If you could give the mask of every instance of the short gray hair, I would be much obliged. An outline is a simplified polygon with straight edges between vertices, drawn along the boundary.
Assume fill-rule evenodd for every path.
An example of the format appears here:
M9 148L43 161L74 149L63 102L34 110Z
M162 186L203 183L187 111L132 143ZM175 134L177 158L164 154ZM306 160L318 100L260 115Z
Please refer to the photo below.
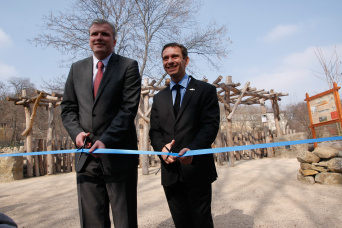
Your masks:
M89 28L89 34L90 32L91 25L92 27L95 24L106 24L110 25L111 29L112 27L113 34L113 38L116 39L117 33L114 25L110 22L104 19L94 19L91 24Z

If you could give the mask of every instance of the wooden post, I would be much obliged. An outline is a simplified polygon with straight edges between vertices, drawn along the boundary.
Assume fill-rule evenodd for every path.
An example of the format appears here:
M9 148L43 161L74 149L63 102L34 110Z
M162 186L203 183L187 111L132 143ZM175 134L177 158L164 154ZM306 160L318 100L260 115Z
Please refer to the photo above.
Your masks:
M52 145L53 125L54 119L54 108L52 103L49 103L48 110L48 121L47 140L47 151L51 151L53 150ZM48 170L48 174L54 174L54 157L52 154L48 154L47 156Z
M215 142L216 148L220 148L224 147L224 142L222 138L223 135L219 129L216 139L215 138ZM222 166L223 164L224 157L223 153L217 153L217 165L218 165Z
M66 154L62 154L62 162L63 166L62 164L62 170L64 174L66 171ZM65 150L69 148L67 148L68 142L68 137L63 137L63 149Z
M28 153L32 152L32 134L33 136L32 129L28 132L28 133L26 137L26 152ZM24 103L24 107L26 123L26 128L28 128L30 123L31 111L29 103ZM29 177L33 177L33 157L31 156L27 156L27 176ZM22 90L22 95L23 97L27 97L27 93L25 89Z
M280 126L280 117L279 108L277 100L277 96L276 96L271 99L271 100L274 116L275 125L277 133L277 136L281 136L282 134ZM275 91L271 90L269 91L272 93Z
M39 165L40 176L41 176L45 175L44 162L43 155L38 155ZM38 150L39 151L44 151L44 141L43 139L39 139Z
M35 155L34 158L34 164L35 176L38 177L40 176L39 165L39 160L38 155ZM34 145L33 152L37 152L38 150L39 143L39 139L35 139L34 141Z
M71 155L69 152L67 155L67 172L71 172ZM72 141L69 141L69 147L67 148L72 148L74 144L73 143Z
M62 158L61 154L57 154L56 157L56 169L57 173L60 173L61 172L61 168ZM60 137L57 137L56 146L56 150L61 150L61 149L62 145L61 147L62 141L61 143Z
M143 133L141 138L142 140L142 146L141 150L146 151L150 150L149 149L149 122L147 122L144 118L140 118L143 119ZM148 175L149 173L149 156L144 154L140 156L142 157L141 158L142 174L144 175ZM146 114L148 113L149 105L149 94L147 93L148 94L143 94L143 113L147 118ZM143 80L144 86L148 86L148 78L146 78Z
M226 108L227 124L227 138L228 146L230 147L234 146L233 136L232 127L232 120L228 118L230 110L227 110ZM229 161L231 166L234 167L234 152L229 152ZM230 91L226 92L226 102L229 108L230 108ZM232 82L232 76L227 76L226 79L226 84L231 84Z

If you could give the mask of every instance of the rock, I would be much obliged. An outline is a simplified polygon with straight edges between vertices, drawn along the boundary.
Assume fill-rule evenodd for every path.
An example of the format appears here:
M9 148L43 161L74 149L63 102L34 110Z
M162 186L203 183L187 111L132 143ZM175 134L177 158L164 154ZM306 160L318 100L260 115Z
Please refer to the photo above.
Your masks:
M312 176L318 174L319 172L315 170L302 170L301 174L305 176Z
M315 180L317 183L324 184L328 184L326 185L333 184L342 184L342 174L338 173L330 173L326 172L324 173L320 173L315 176Z
M321 161L323 162L316 163L312 163L312 165L326 167L328 166L328 163L325 161Z
M23 157L21 156L17 156L19 157L1 157L0 160L0 182L7 182L15 180L23 179Z
M322 158L326 158L326 159L335 157L339 155L339 151L333 148L329 147L326 147L320 146L316 148L315 149L313 152L315 154L319 157Z
M311 168L312 165L309 163L300 163L300 165L301 169L306 170L312 169Z
M315 180L313 176L305 176L301 174L297 174L297 179L306 183L313 184L315 183Z
M313 170L315 170L321 172L328 172L328 169L321 166L312 165L311 168Z
M311 152L307 151L304 151L300 152L297 156L297 160L302 163L316 163L320 161L320 158L318 156Z
M327 160L327 164L328 170L329 170L333 172L340 173L342 173L342 158L336 157L334 158L333 158L328 161Z

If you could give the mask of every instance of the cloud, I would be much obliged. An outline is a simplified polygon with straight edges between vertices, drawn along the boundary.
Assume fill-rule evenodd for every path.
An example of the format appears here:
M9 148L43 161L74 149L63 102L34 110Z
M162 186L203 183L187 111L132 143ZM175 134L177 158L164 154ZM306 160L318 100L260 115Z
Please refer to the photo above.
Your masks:
M285 37L290 36L296 33L300 30L300 25L279 25L273 29L264 36L260 37L259 40L269 42L273 42L277 40L281 39Z
M1 63L0 64L0 81L4 82L6 81L10 78L14 76L17 76L18 75L18 71L14 68L16 67L11 66Z
M12 42L10 36L8 35L0 28L0 48L7 47L12 45Z
M252 82L252 85L258 89L263 89L268 90L273 89L277 92L287 93L291 96L299 96L298 100L303 101L305 97L305 93L307 93L311 96L329 89L328 85L325 81L321 80L316 76L318 72L324 72L315 54L317 50L315 46L311 46L302 51L303 52L292 53L284 57L279 64L273 68L260 69L256 72L254 68L254 74L247 79ZM325 59L329 61L333 53L335 46L326 46L324 47L318 47L321 49ZM337 55L342 59L342 44L337 44L336 49Z

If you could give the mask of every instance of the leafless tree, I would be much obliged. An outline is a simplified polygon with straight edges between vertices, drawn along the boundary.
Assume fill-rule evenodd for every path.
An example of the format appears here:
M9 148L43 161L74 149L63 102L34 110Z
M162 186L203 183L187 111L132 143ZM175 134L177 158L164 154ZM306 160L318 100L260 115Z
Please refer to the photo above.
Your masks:
M318 47L316 47L316 49L315 54L323 70L323 72L315 72L315 76L320 79L326 82L330 89L334 88L333 87L333 82L336 82L338 86L339 85L341 84L342 78L342 73L340 70L340 66L342 62L340 60L335 47L333 53L328 61L327 60L324 56L322 51L323 50Z
M308 134L308 136L312 134L309 127L310 123L310 122L307 105L306 102L297 102L299 103L291 104L287 105L285 110L282 111L285 113L285 117L289 125L290 129L294 130L297 132L304 132Z
M7 81L14 90L14 94L17 96L21 96L21 91L24 89L26 89L28 95L34 93L35 89L35 85L31 82L29 78L23 77L12 77Z
M205 28L199 26L195 19L199 9L199 3L194 0L75 0L66 11L55 13L51 13L43 18L42 33L31 41L37 45L50 46L54 47L63 53L68 54L74 58L89 56L91 53L88 43L88 33L89 25L94 18L101 18L113 21L118 33L116 49L116 53L124 55L138 60L140 65L140 72L142 76L146 76L154 78L161 78L152 75L165 75L162 70L160 54L161 48L165 43L173 41L184 43L189 48L189 52L194 53L203 58L212 66L216 68L220 66L217 60L224 59L229 52L228 48L231 42L227 36L227 30L225 26L217 26L213 21Z

